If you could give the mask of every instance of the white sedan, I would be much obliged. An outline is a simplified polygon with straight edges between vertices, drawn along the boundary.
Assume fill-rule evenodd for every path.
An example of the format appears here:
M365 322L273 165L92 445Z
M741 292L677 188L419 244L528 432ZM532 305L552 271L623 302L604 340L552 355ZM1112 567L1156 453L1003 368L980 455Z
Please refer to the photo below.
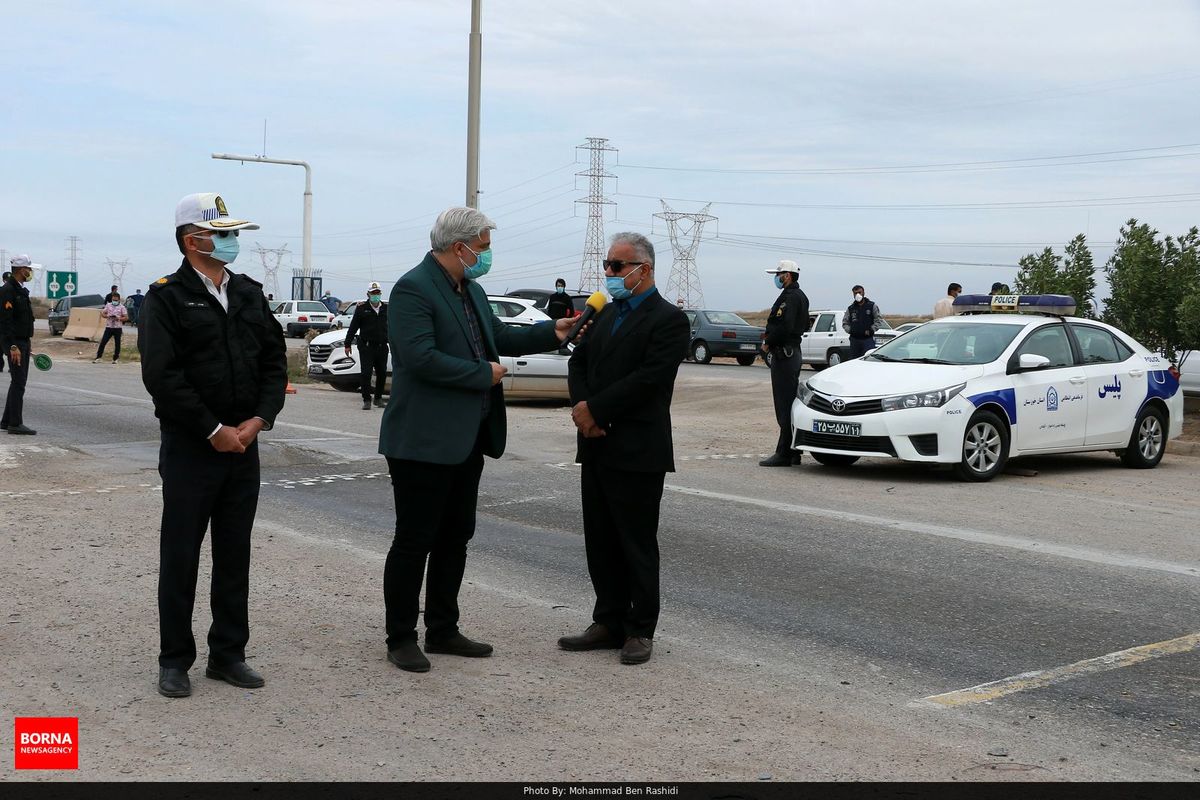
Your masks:
M1008 313L974 314L994 301L986 296L962 296L955 309L969 313L930 321L860 358L826 370L800 386L792 411L793 447L826 465L847 466L862 457L894 457L905 461L950 464L963 480L987 481L1003 470L1009 457L1035 454L1113 450L1130 467L1152 468L1161 460L1168 440L1182 433L1183 398L1176 368L1115 328L1093 320L1053 315L1074 313L1074 302L1062 296L1020 297L1019 310L1040 310L1042 314ZM1016 296L1007 296L1013 308L1019 305Z
M570 399L567 384L567 366L569 351L559 351L515 357L502 355L499 362L509 370L502 381L506 399ZM360 369L356 344L352 344L349 356L345 352L345 330L335 330L316 336L308 344L308 374L314 379L325 382L342 391L358 391L360 384ZM524 325L535 324L522 319L501 319L508 325ZM392 370L391 355L389 351L387 369L388 379L386 388L390 393L390 378Z

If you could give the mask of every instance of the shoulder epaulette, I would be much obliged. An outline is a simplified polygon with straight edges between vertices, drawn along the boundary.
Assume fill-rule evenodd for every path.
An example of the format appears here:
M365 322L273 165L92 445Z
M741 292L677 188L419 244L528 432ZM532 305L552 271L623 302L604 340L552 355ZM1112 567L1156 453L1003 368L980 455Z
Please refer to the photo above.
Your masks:
M149 289L151 291L173 282L177 280L174 275L168 275L160 278L150 284Z

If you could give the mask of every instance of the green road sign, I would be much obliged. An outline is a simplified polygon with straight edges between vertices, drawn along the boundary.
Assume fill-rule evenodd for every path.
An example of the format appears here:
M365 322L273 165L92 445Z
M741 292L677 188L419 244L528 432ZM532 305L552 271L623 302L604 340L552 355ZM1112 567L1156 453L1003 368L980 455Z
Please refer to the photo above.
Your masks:
M33 364L38 370L47 371L51 369L52 365L52 360L47 354L38 354L33 357Z
M47 298L56 299L69 296L74 296L77 292L78 276L77 272L69 271L47 271L46 275L47 283Z

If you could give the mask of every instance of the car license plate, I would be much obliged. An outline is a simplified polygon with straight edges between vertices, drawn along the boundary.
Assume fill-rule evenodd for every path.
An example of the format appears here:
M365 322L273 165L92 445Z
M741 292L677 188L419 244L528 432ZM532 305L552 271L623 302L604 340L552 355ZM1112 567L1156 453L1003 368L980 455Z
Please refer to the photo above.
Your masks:
M851 437L857 437L861 436L861 423L845 422L834 422L818 420L814 420L812 424L814 433Z
M741 350L752 351L757 349L755 344L743 344L739 346Z
M311 374L320 374L324 372L324 368L318 365L311 365L307 371Z

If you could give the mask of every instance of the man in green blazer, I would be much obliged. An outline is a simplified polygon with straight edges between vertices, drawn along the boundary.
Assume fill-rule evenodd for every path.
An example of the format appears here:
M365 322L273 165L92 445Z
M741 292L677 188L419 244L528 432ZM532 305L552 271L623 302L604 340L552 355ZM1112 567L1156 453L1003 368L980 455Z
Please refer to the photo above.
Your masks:
M384 580L388 661L409 672L427 672L431 664L416 642L420 593L428 562L425 611L425 652L484 658L492 653L491 645L470 640L459 631L458 594L464 574L467 544L474 534L478 488L485 455L498 459L506 447L506 421L502 381L506 371L498 358L555 350L565 339L573 321L564 319L519 329L506 326L493 315L484 290L475 282L490 269L492 220L477 210L456 206L439 215L430 234L431 252L392 287L388 309L388 327L393 366L392 392L381 422L379 452L387 457L395 501L396 521L394 538L386 562Z

